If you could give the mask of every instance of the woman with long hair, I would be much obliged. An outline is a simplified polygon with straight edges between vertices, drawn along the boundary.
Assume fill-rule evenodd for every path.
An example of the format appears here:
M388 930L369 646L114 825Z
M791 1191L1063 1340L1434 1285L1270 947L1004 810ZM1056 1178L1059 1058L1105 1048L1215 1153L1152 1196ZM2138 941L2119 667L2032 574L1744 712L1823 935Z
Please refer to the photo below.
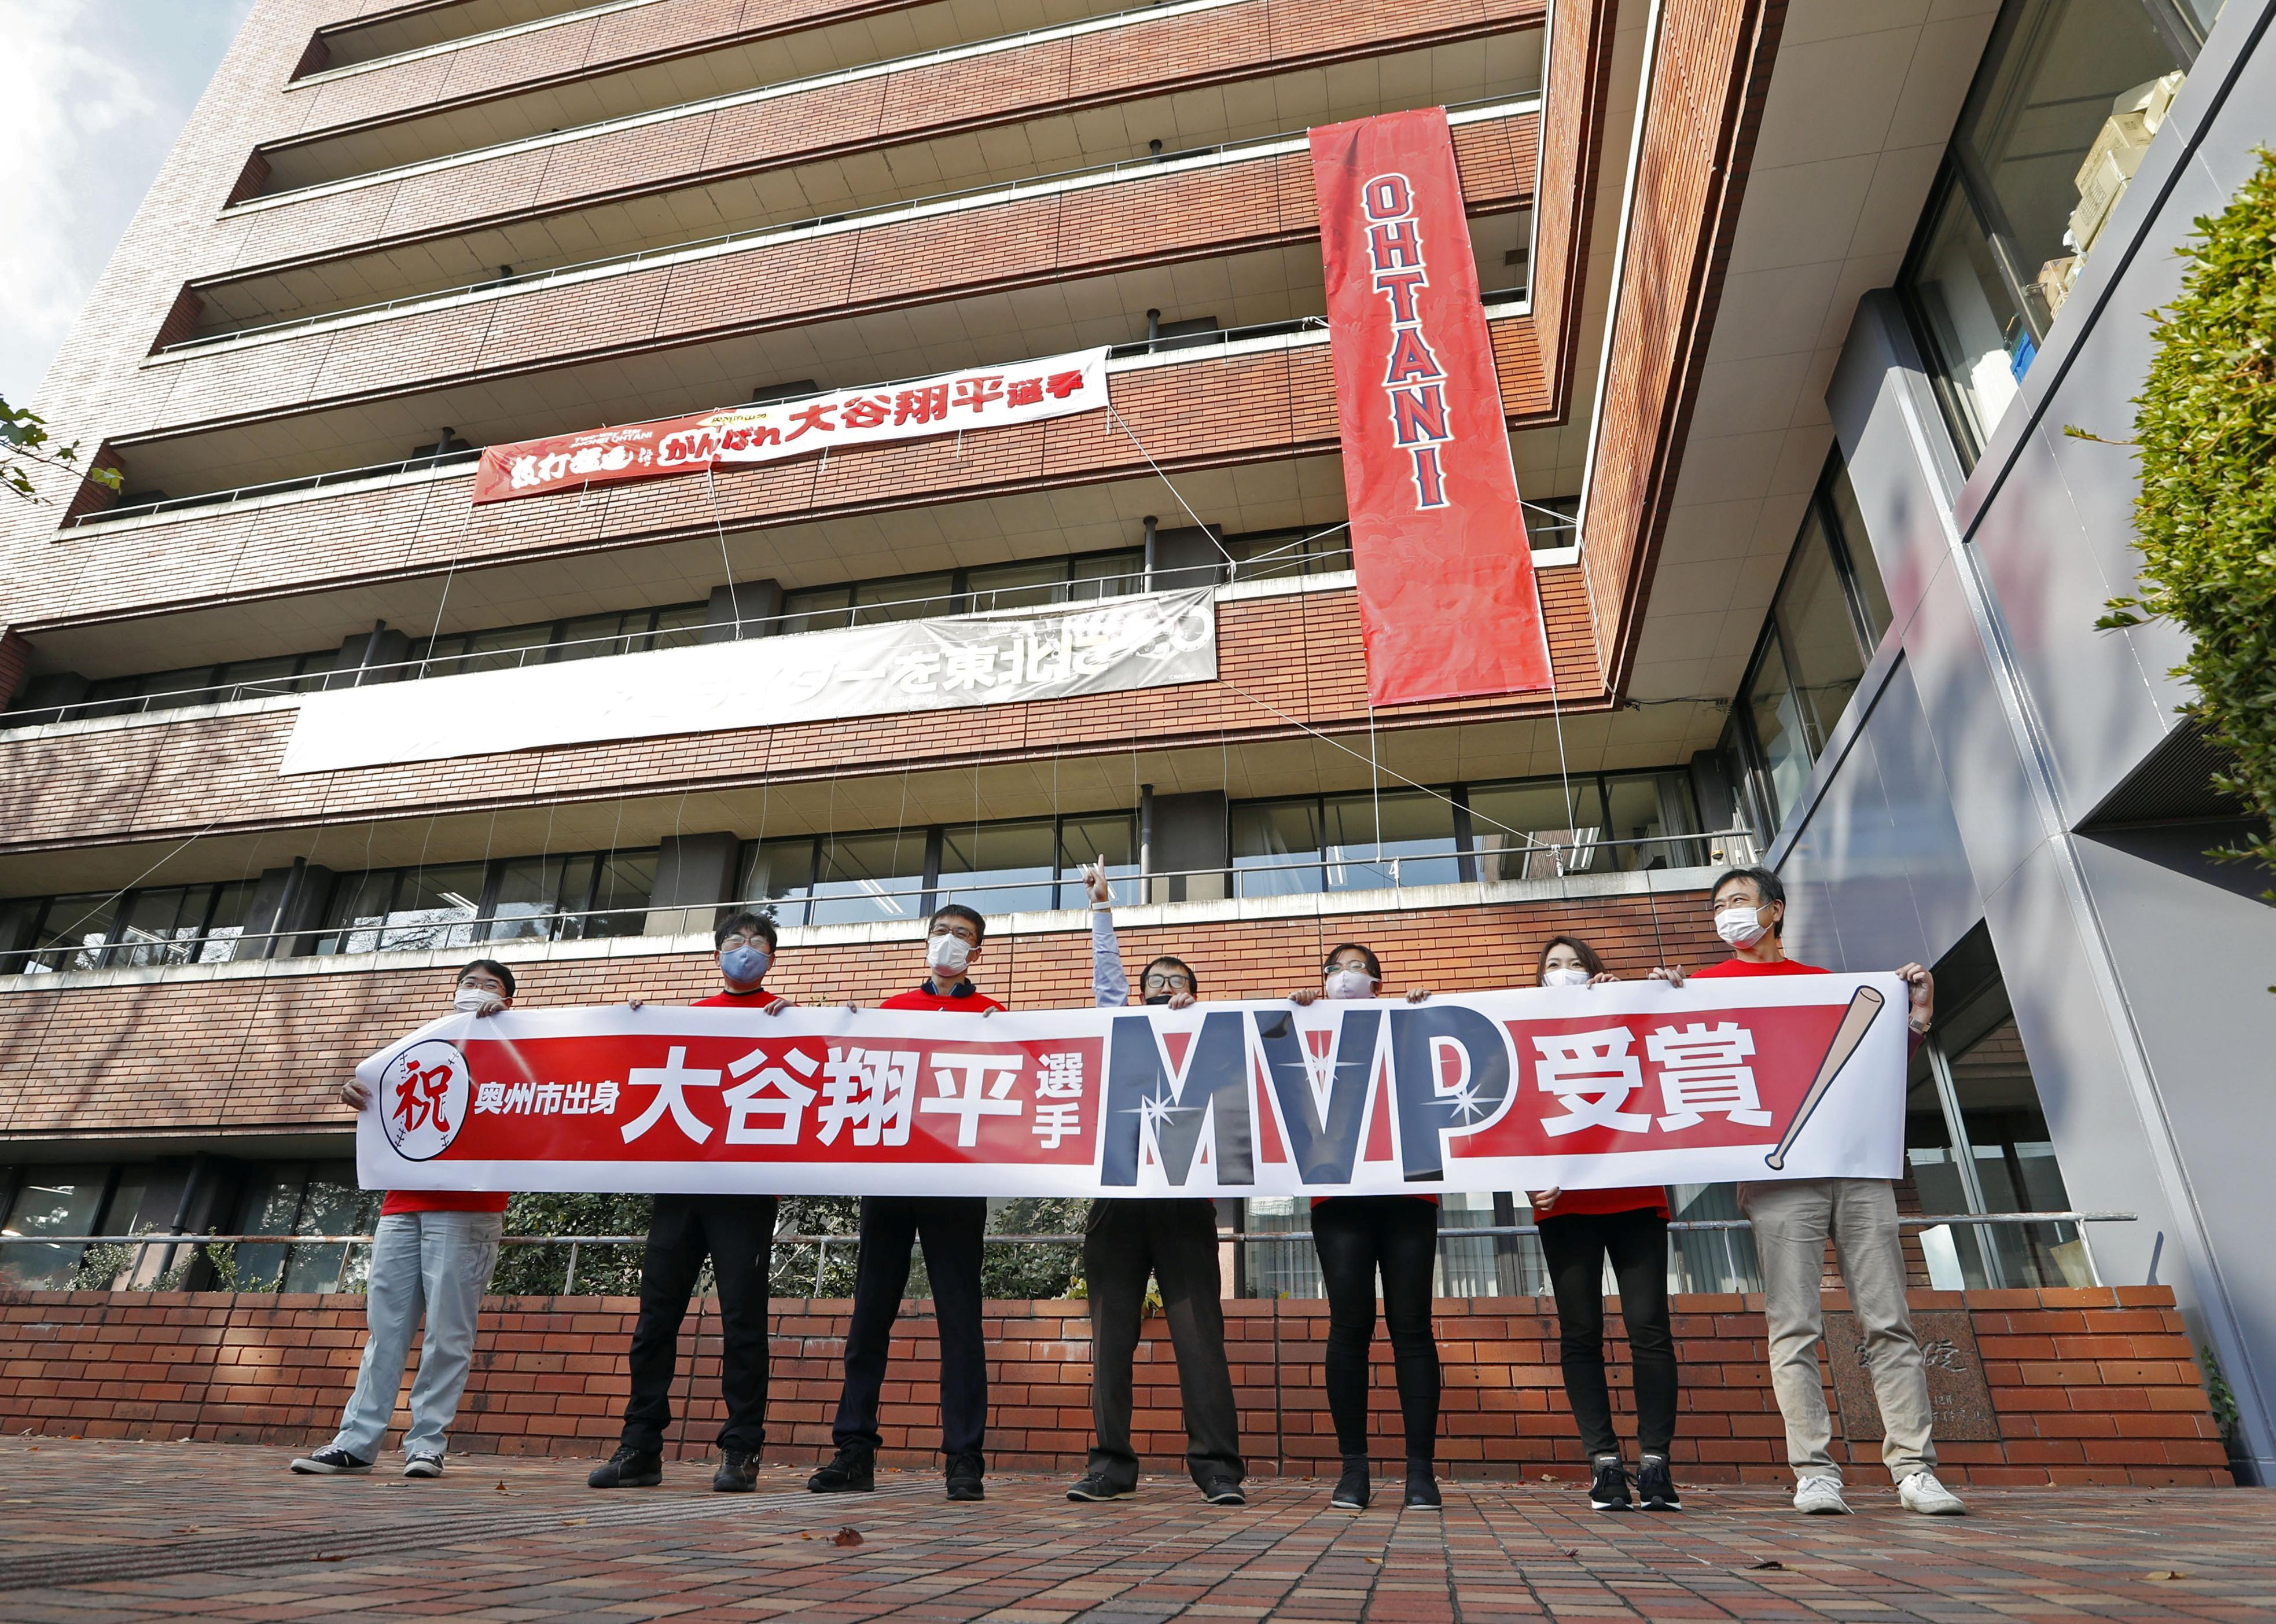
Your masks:
M1590 1503L1597 1511L1627 1511L1633 1506L1628 1476L1612 1423L1605 1362L1603 1277L1608 1256L1617 1280L1633 1365L1640 1461L1635 1495L1647 1510L1678 1512L1681 1505L1668 1465L1677 1409L1678 1374L1666 1291L1668 1201L1660 1186L1582 1190L1548 1189L1529 1193L1554 1294L1560 1329L1560 1361L1564 1386L1592 1468ZM1587 942L1561 934L1544 944L1536 964L1536 982L1543 987L1588 987L1617 981Z

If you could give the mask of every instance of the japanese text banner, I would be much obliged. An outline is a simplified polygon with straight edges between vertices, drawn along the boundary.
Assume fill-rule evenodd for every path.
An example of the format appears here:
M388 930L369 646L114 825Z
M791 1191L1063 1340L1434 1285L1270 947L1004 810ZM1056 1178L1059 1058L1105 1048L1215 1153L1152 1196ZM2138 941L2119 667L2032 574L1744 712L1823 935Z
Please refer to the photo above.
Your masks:
M1134 596L1024 613L921 619L521 667L353 688L304 696L279 770L286 775L413 761L450 759L568 744L1059 698L1211 679L1217 675L1216 611L1210 589Z
M1309 140L1318 206L1341 449L1370 696L1379 705L1547 688L1551 664L1450 132L1444 110L1433 107L1312 129Z
M366 1188L579 1191L1036 1195L1318 1195L1602 1187L1787 1178L1900 1176L1907 1051L1902 983L1880 975L1822 975L1463 994L1415 1006L1378 1002L1233 1004L970 1015L920 1012L622 1007L451 1016L370 1057L356 1072L375 1097L359 1124L359 1173Z
M791 400L489 447L482 454L472 499L475 505L626 481L702 471L714 466L792 459L835 448L1031 422L1104 408L1108 403L1105 347L993 368L979 368L881 387L841 390Z

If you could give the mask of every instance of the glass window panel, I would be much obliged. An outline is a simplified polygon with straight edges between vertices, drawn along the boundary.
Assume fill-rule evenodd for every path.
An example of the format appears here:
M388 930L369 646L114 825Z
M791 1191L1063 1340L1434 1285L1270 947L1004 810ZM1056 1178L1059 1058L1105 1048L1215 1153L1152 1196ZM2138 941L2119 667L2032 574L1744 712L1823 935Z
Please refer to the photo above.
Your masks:
M2000 276L1985 229L1961 188L1948 189L1908 286L1929 338L1931 366L1944 385L1942 394L1964 462L1972 463L2018 393L2018 382L2037 351L2021 305Z
M1529 547L1536 551L1577 546L1579 496L1525 499L1522 513Z
M1876 648L1893 617L1886 590L1846 467L1837 463L1826 485L1825 497L1855 591L1867 622L1869 644Z
M1143 589L1144 555L1142 549L1080 557L1070 563L1069 600L1088 600L1134 594Z
M39 955L25 968L34 972L89 969L99 967L103 958L102 948L110 935L119 899L105 893L75 893L52 898L33 944Z
M630 613L609 613L575 618L565 622L552 656L558 661L609 656L631 651L636 641L644 641L649 618L647 611Z
M449 660L436 659L429 663L425 674L433 676L516 668L542 658L553 634L551 622L469 634L463 638L463 651Z
M1137 875L1136 816L1129 812L1069 816L1062 820L1059 861L1061 880L1079 886L1081 869L1095 860L1104 857L1110 879ZM1062 890L1060 906L1081 907L1083 899L1078 890Z
M1323 809L1326 889L1332 891L1370 890L1453 883L1460 878L1452 805L1445 800L1417 791L1327 797Z
M375 951L380 939L376 927L383 923L391 903L398 877L395 869L381 869L341 878L336 884L327 922L335 931L318 943L318 953L360 953Z
M854 594L850 586L805 589L786 593L784 598L782 632L785 634L812 631L843 628L851 623L847 606L853 603Z
M913 575L861 584L854 588L855 624L869 625L942 616L950 612L954 588L954 575L945 573Z
M1811 507L1774 609L1798 702L1797 708L1812 761L1820 754L1862 678L1865 657L1846 590L1838 573L1817 506Z
M293 1234L307 1178L307 1165L299 1163L256 1164L248 1173L241 1192L234 1233L244 1234ZM280 1244L239 1244L224 1248L224 1257L234 1269L236 1290L272 1292L277 1288L290 1248Z
M636 641L636 648L661 649L695 646L702 641L704 630L709 624L709 606L708 602L667 607L656 611L654 633L649 637Z
M1054 834L1051 819L952 825L943 831L939 902L960 901L987 914L1046 909L1054 907Z
M359 1188L353 1163L320 1164L310 1169L291 1233L314 1234L367 1234L376 1219L382 1194ZM292 1246L285 1248L279 1289L287 1292L323 1292L361 1286L368 1272L369 1247L350 1248L344 1244ZM343 1258L350 1264L344 1274Z
M646 928L645 910L653 896L659 853L657 848L642 848L599 854L596 859L589 907L596 911L583 921L578 933L588 937L640 935Z
M1562 873L1586 869L1597 861L1605 827L1601 793L1593 776L1569 781L1548 779L1472 786L1468 793L1479 879L1491 881L1555 877Z
M93 1233L108 1181L108 1167L97 1165L33 1165L23 1170L24 1181L6 1217L4 1233L11 1235L82 1235ZM0 1284L27 1289L58 1288L68 1286L84 1248L80 1245L10 1245L0 1247Z
M821 843L808 922L817 924L916 918L922 899L926 831L918 830L825 839Z
M195 956L196 961L205 963L231 961L238 956L239 944L248 921L258 883L247 880L224 884L212 888L215 893L204 935L200 941Z
M119 1168L118 1180L99 1221L101 1233L116 1234L136 1233L141 1217L141 1208L156 1168L150 1164L133 1164Z
M1450 1192L1440 1197L1439 1238L1434 1282L1434 1294L1445 1297L1491 1297L1500 1294L1496 1240L1491 1236L1460 1240L1455 1233L1464 1229L1492 1226L1495 1223L1494 1197L1491 1193Z
M975 612L1065 602L1068 567L1063 558L1045 560L1020 561L968 569L966 576L970 611Z
M216 669L213 674L216 698L235 699L300 691L293 679L301 668L302 656L290 656L231 662Z
M482 936L491 942L549 938L558 931L558 914L565 907L580 907L591 877L590 856L573 858L564 856L512 859L500 864L496 900ZM573 871L577 894L573 899L565 900L565 884ZM474 891L458 893L480 900L479 885Z
M481 927L473 923L482 892L487 865L474 862L403 871L394 906L388 911L377 945L380 951L414 951L470 946L481 938Z
M1768 809L1774 822L1782 819L1786 809L1796 806L1811 769L1812 756L1798 699L1792 687L1777 640L1771 640L1746 688L1746 702L1775 804Z
M1319 1298L1324 1294L1316 1249L1310 1240L1256 1242L1244 1247L1250 1292L1259 1297ZM1292 1196L1248 1197L1246 1202L1245 1230L1253 1235L1309 1230L1311 1207Z
M1247 803L1231 808L1231 846L1238 896L1264 896L1317 892L1323 889L1318 803L1310 798L1296 801Z
M814 876L816 841L809 836L752 843L745 848L736 898L745 902L778 904L778 918L783 924L806 922L806 906Z
M1607 839L1619 844L1601 847L1594 867L1597 871L1663 869L1704 861L1697 843L1669 840L1665 837L1689 831L1694 826L1688 814L1688 787L1680 777L1668 774L1609 775L1607 778ZM1626 844L1643 840L1658 842L1650 845Z

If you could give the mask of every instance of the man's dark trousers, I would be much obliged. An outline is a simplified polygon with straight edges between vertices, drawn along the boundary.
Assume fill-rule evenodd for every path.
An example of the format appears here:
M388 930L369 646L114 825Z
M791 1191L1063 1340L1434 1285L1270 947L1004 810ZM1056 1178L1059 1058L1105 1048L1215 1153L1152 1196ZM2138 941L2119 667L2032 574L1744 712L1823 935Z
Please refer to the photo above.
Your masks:
M907 1282L913 1244L922 1241L932 1296L939 1344L943 1453L948 1457L982 1452L985 1429L987 1375L982 1320L981 1266L987 1213L986 1197L863 1197L854 1307L846 1345L846 1377L833 1430L836 1445L879 1448L878 1410L891 1332Z
M1092 1324L1096 1443L1089 1453L1089 1468L1124 1489L1136 1486L1139 1462L1131 1445L1134 1362L1149 1272L1158 1282L1179 1375L1190 1474L1201 1484L1228 1476L1237 1483L1246 1473L1239 1450L1237 1413L1225 1353L1216 1214L1212 1201L1195 1198L1138 1198L1095 1201L1086 1227L1084 1258Z
M671 1419L670 1400L680 1329L707 1256L714 1266L723 1340L722 1389L726 1415L717 1441L721 1447L755 1454L762 1449L769 1376L769 1271L778 1201L771 1195L656 1195L642 1263L641 1304L629 1355L631 1393L625 1410L622 1444L645 1453L659 1452Z

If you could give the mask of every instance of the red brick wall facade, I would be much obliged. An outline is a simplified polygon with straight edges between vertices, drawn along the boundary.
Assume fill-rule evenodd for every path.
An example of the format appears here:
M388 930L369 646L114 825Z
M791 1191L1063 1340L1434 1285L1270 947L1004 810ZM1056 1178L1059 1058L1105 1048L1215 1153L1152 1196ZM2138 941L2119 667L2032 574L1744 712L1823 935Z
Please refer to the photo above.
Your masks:
M364 1331L360 1297L39 1292L0 1294L0 1428L46 1435L194 1439L304 1447L329 1439L355 1376ZM1915 1307L1969 1309L2000 1433L1998 1441L1939 1445L1939 1475L1961 1484L2228 1484L2226 1456L2168 1287L1914 1294ZM626 1390L624 1357L637 1305L629 1298L491 1298L453 1443L461 1453L596 1456L612 1448ZM1441 1300L1436 1326L1446 1372L1440 1460L1458 1477L1585 1476L1559 1374L1554 1305L1532 1298ZM1782 1427L1769 1390L1759 1298L1700 1294L1673 1301L1685 1392L1674 1459L1680 1482L1785 1482ZM990 1461L1000 1468L1076 1468L1090 1439L1089 1324L1080 1300L990 1302ZM1337 1458L1320 1376L1326 1309L1319 1301L1248 1299L1225 1305L1244 1447L1253 1473L1317 1473ZM780 1301L774 1319L768 1457L804 1462L828 1456L849 1303ZM937 1345L925 1304L914 1304L898 1326L881 1418L887 1462L929 1468L937 1446ZM671 1454L704 1457L718 1426L718 1316L708 1299L684 1331ZM1134 1442L1151 1470L1179 1472L1184 1446L1172 1355L1157 1317L1138 1349ZM1378 1453L1397 1452L1396 1400L1385 1342L1377 1338L1372 1433ZM1626 1343L1616 1339L1613 1384L1619 1430L1634 1436ZM1838 1458L1851 1460L1862 1483L1878 1476L1878 1446L1847 1449L1831 1385Z

